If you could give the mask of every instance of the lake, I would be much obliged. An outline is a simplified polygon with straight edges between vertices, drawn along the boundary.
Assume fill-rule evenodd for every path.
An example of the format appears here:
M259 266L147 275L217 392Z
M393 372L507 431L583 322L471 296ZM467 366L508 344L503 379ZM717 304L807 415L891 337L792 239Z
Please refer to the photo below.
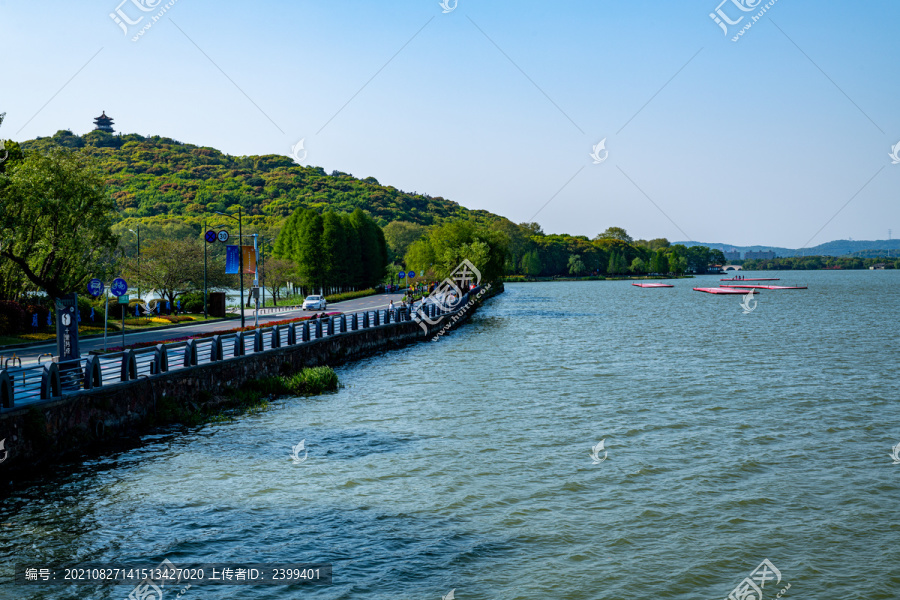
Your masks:
M719 275L677 281L672 289L642 289L625 282L510 283L465 326L435 341L386 353L337 369L345 387L333 395L277 401L271 409L196 428L174 428L144 437L140 447L88 461L19 487L0 503L1 598L126 598L133 586L77 587L21 587L9 583L14 562L219 563L332 562L334 584L300 591L277 587L192 587L183 598L440 599L454 589L455 599L688 600L725 598L748 580L770 600L788 585L785 598L897 599L900 595L898 559L900 470L889 455L900 439L898 324L900 271L817 271L751 275L781 277L779 284L807 284L808 290L762 291L752 312L744 315L741 296L711 296L690 288L718 285ZM288 454L303 439L308 459L295 465ZM592 447L603 439L604 449L591 458Z

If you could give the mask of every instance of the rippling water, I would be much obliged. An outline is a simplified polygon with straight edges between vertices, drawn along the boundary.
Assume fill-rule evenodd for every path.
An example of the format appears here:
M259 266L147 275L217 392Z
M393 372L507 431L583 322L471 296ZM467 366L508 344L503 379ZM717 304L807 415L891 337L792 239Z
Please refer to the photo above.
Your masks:
M238 417L237 421L146 436L137 449L98 459L17 490L0 504L0 553L4 565L1 598L126 598L131 586L25 588L9 584L9 565L17 561L206 562L333 562L334 585L301 591L270 587L193 587L184 599L241 598L439 598L455 588L456 599L723 599L766 558L779 569L784 580L763 589L768 600L789 582L786 598L900 599L898 556L900 469L888 455L900 439L897 366L900 271L782 273L782 283L809 283L809 290L761 292L755 311L742 315L739 296L718 297L690 291L719 278L677 281L675 289L639 289L626 282L511 284L465 327L442 338L339 368L345 388L333 395L285 400L267 412ZM290 447L305 438L310 458L297 466L289 459ZM592 465L590 448L604 438L609 459Z

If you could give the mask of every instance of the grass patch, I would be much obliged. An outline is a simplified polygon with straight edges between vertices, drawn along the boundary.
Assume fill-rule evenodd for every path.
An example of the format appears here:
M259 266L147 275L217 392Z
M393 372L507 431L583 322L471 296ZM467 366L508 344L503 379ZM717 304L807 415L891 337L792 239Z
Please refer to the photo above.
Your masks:
M158 424L171 423L180 423L192 426L208 423L226 422L234 420L234 414L256 414L270 409L270 401L281 396L310 396L336 390L341 386L337 375L330 367L307 368L293 375L264 378L247 382L238 388L226 389L217 406L205 406L213 400L213 396L207 391L202 391L198 394L197 402L175 403L171 398L161 398L157 405L157 420Z
M337 374L329 367L323 367L325 366L305 369L293 375L281 377L282 384L288 389L290 393L297 395L317 395L326 392L335 391L339 388L340 384Z

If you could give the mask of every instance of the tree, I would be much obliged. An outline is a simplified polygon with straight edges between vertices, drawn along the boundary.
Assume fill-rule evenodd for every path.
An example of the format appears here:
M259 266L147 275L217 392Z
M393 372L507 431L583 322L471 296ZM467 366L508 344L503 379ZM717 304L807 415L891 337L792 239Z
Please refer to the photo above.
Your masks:
M665 253L661 248L652 254L650 261L650 272L652 273L667 274L669 269L668 260Z
M607 271L610 274L617 274L619 267L618 253L612 252L610 255Z
M421 242L430 246L430 250L413 243L405 258L406 265L418 269L420 265L421 256L433 255L434 263L433 269L438 278L448 277L465 259L471 262L481 273L482 281L494 281L503 275L507 256L507 237L500 232L481 227L470 221L455 221L430 230L428 237Z
M580 255L574 254L569 257L568 265L569 269L569 273L577 276L583 274L586 270L585 264L582 260Z
M643 274L647 272L646 266L644 262L641 258L635 258L632 262L630 269L631 272L637 274Z
M522 259L522 270L524 274L531 276L537 276L541 274L543 267L538 251L532 251L525 254Z
M194 291L202 290L204 278L202 242L196 239L166 240L158 239L148 243L146 247L142 242L140 275L138 275L136 256L125 260L123 266L123 274L130 282L133 288L139 283L143 288L157 292L161 298L174 304L178 297ZM229 289L235 282L233 276L225 274L225 266L222 260L208 261L206 277L208 290Z
M273 300L273 305L276 306L281 294L282 289L295 277L295 267L294 263L287 259L277 258L269 258L266 261L261 274L266 287L269 291Z
M116 202L106 193L105 179L85 156L56 148L47 154L29 151L19 163L9 165L4 176L0 177L0 256L10 261L38 288L55 298L80 289L97 270L104 255L112 253L117 241L111 230Z
M392 221L383 228L385 239L392 259L399 259L403 257L411 244L424 236L428 231L426 227L418 224L406 221Z
M598 235L595 239L610 239L622 241L630 244L633 240L627 233L625 229L618 227L610 227Z

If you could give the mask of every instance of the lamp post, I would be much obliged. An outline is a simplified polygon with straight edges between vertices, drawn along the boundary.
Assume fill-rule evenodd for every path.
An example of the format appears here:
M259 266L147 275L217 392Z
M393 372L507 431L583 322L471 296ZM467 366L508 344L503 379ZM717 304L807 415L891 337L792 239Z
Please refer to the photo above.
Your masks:
M130 229L128 230L133 233L137 236L137 251L138 273L138 300L141 301L141 291L140 282L141 278L140 259L140 227L138 224L137 231Z
M204 275L203 298L204 320L208 319L207 298L207 247L209 244L205 237L207 226L206 220L204 218L203 229L200 234L204 237Z
M242 210L240 206L238 208L238 217L217 211L214 211L215 213L238 221L239 227L239 232L238 236L239 240L239 269L240 291L241 321L241 328L245 327L244 301L243 292L244 294L243 277L243 250L241 245L242 235Z

